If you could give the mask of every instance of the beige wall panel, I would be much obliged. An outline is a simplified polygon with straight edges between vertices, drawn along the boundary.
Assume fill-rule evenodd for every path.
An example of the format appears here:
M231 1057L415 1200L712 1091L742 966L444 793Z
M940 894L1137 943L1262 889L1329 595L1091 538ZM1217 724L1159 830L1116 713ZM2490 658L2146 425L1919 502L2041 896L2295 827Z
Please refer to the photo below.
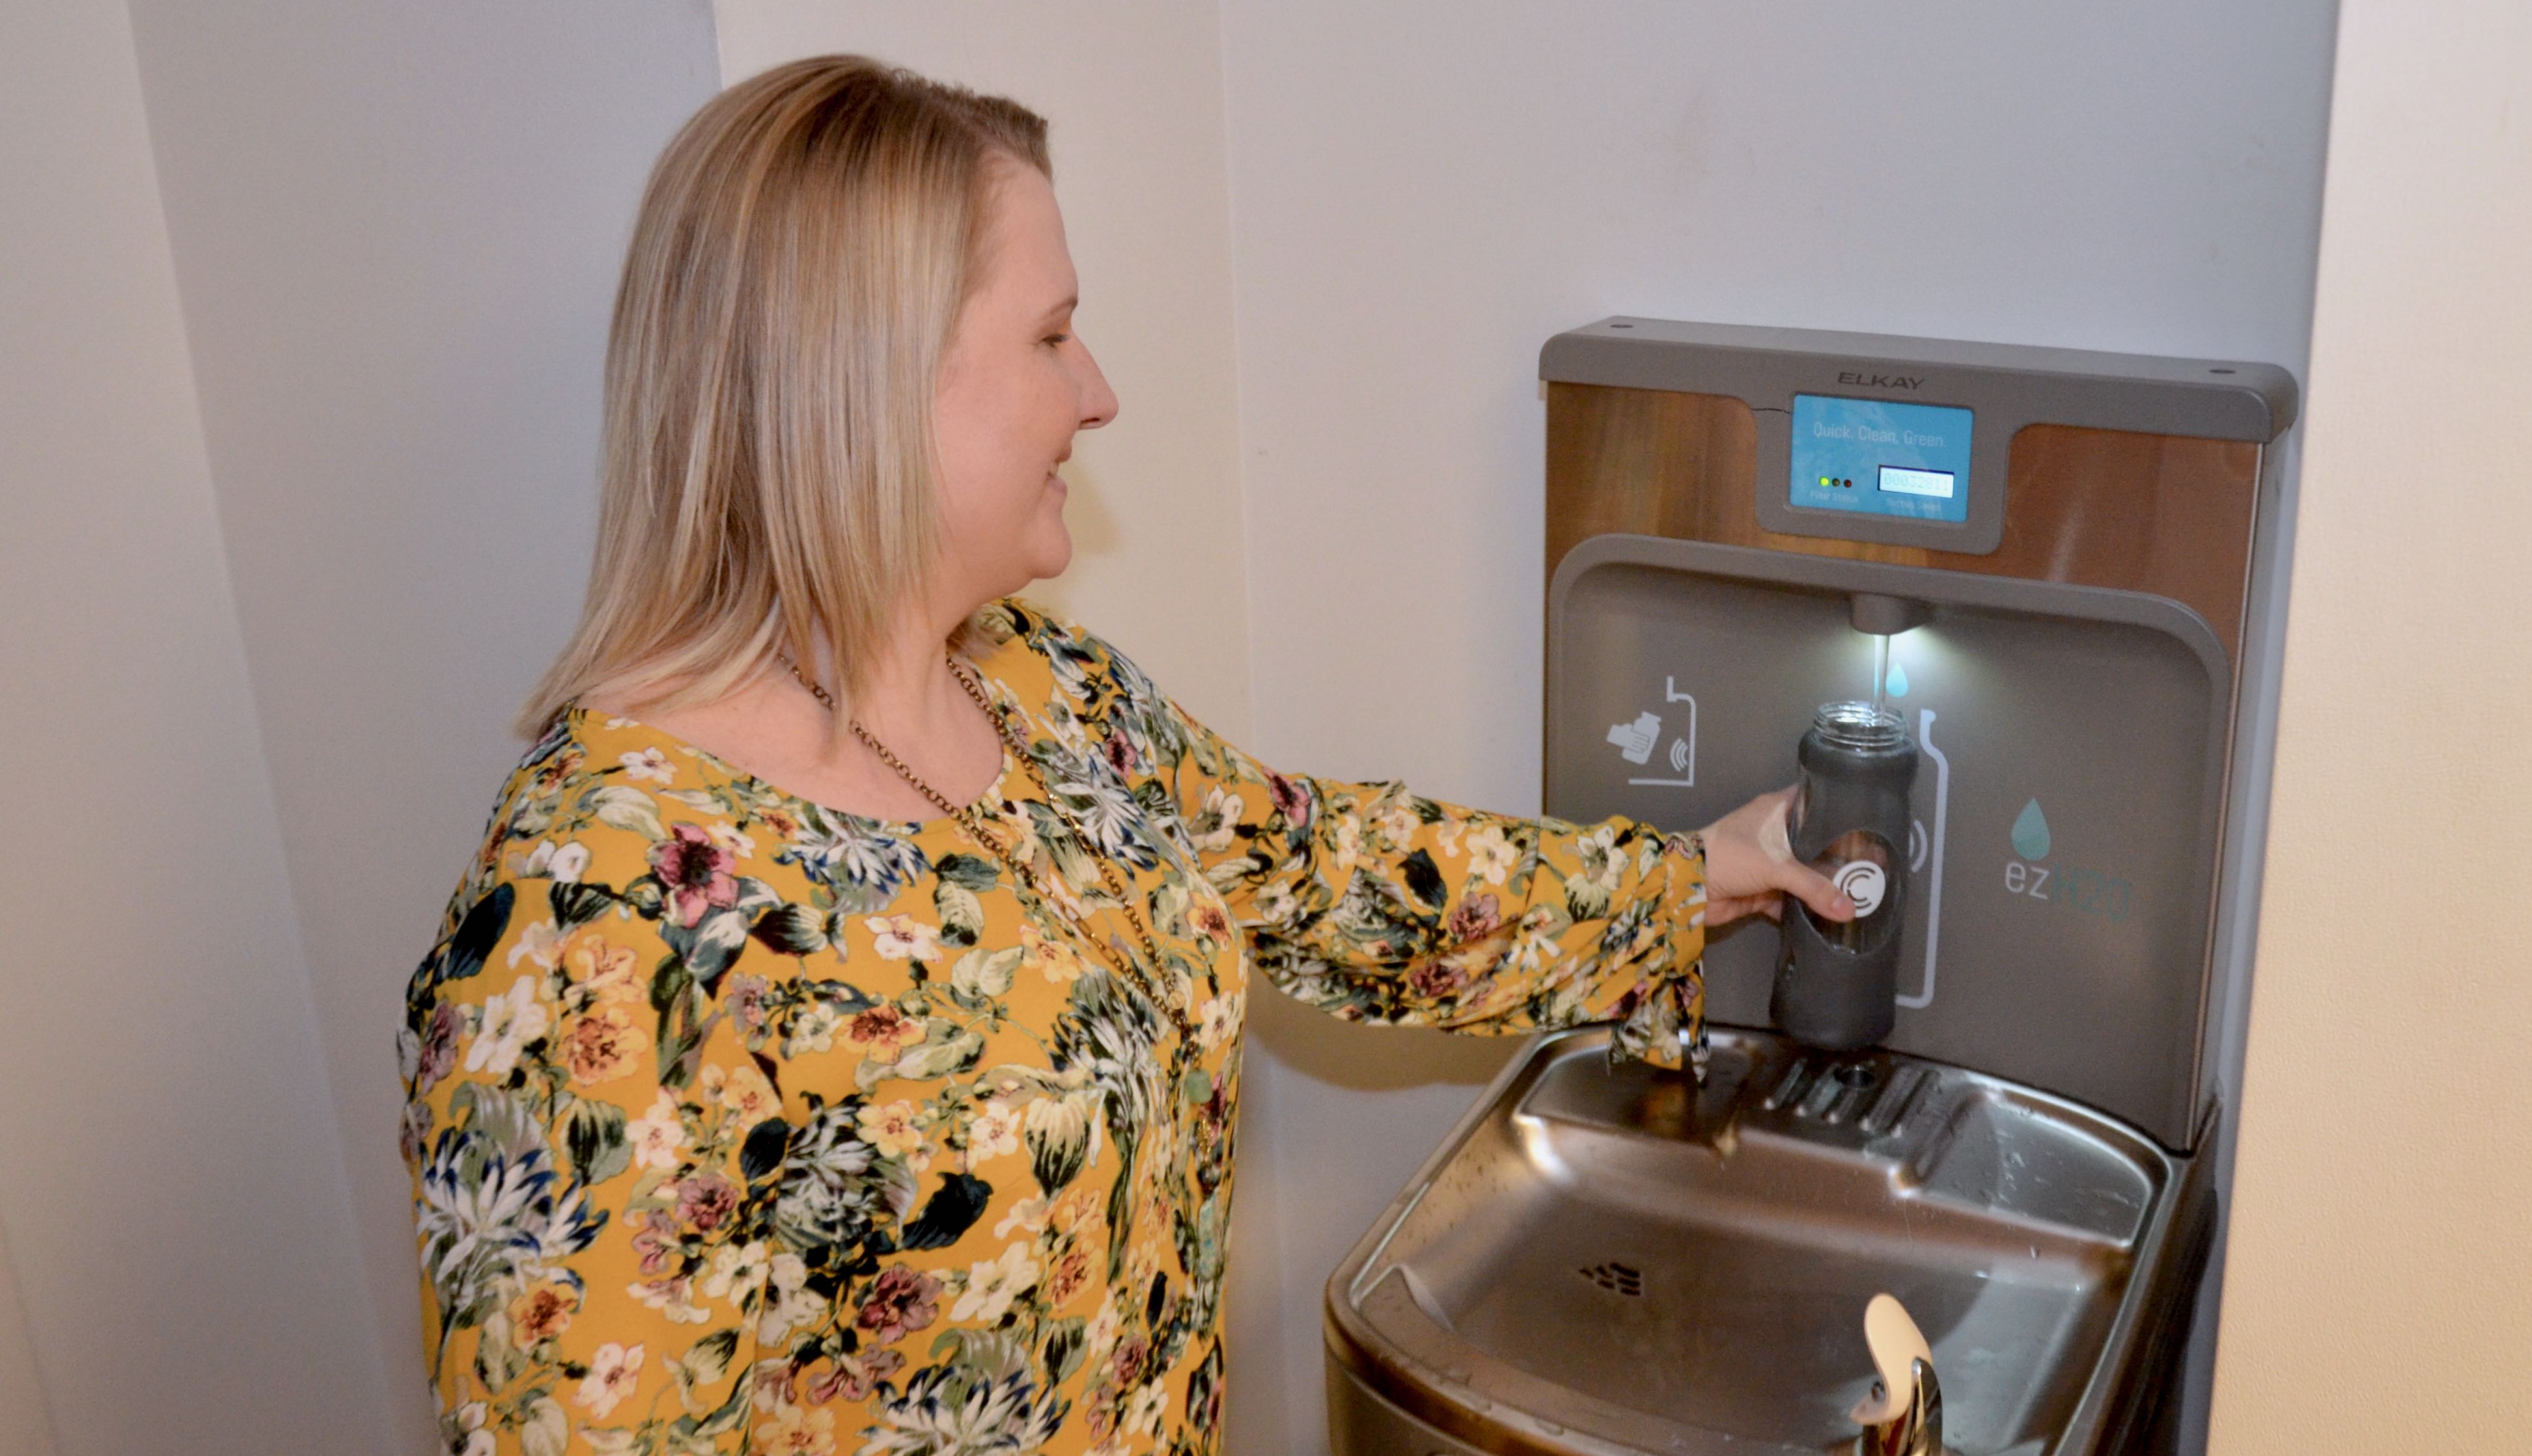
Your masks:
M2518 456L2532 413L2532 12L2512 0L2343 0L2331 134L2288 645L2211 1447L2225 1456L2274 1452L2524 1451L2532 1442L2532 889L2513 841L2532 813L2524 746L2532 714L2532 500Z

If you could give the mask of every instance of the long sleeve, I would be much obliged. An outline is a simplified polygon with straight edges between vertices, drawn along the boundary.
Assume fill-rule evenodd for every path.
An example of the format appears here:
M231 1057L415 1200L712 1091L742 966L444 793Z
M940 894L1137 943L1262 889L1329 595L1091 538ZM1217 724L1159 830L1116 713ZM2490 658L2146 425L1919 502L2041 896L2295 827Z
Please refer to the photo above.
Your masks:
M778 1266L773 1232L782 1138L756 1135L780 1110L774 1090L705 996L692 1046L658 1055L652 971L664 955L656 924L622 912L604 889L550 879L500 879L476 900L416 976L403 1050L409 1093L405 1149L416 1170L418 1246L425 1285L425 1345L447 1449L469 1456L560 1456L580 1436L596 1452L744 1450L750 1415L748 1384L762 1326L781 1321L802 1281Z
M1158 780L1168 783L1185 841L1251 945L1253 964L1286 993L1343 1018L1484 1033L1518 1033L1612 1020L1624 1053L1674 1068L1702 1041L1703 856L1698 841L1622 818L1591 825L1508 816L1433 802L1393 783L1355 784L1279 774L1212 733L1160 693L1122 655L1089 638L1117 686L1102 723L1112 762L1149 756Z

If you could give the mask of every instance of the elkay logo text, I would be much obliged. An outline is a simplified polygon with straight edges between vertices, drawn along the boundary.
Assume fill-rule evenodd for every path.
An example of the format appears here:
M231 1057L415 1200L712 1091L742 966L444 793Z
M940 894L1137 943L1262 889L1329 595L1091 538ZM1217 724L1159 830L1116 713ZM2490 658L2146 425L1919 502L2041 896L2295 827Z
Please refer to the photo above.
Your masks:
M1837 380L1842 385L1908 390L1917 390L1924 382L1923 376L1889 375L1849 370L1839 372Z

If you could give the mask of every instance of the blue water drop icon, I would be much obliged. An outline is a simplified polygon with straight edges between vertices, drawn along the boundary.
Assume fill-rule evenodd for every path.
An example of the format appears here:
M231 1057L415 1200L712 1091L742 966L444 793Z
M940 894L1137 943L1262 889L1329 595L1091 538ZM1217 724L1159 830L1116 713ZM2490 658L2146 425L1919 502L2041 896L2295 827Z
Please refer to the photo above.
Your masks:
M1893 659L1885 679L1888 696L1895 698L1904 698L1910 690L1910 682L1902 664Z
M2051 847L2050 829L2036 798L2029 801L2014 822L2011 833L2011 841L2016 854L2026 861L2039 861L2047 857Z

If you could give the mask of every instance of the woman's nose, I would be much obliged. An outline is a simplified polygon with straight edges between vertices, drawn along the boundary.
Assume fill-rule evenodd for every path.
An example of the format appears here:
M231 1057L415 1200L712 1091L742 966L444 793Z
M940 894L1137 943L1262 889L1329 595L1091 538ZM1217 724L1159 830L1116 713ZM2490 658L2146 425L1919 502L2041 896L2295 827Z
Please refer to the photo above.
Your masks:
M1087 429L1097 428L1113 420L1119 412L1120 402L1085 344L1081 350L1081 364L1085 375L1080 384L1080 406L1082 413L1078 428Z

